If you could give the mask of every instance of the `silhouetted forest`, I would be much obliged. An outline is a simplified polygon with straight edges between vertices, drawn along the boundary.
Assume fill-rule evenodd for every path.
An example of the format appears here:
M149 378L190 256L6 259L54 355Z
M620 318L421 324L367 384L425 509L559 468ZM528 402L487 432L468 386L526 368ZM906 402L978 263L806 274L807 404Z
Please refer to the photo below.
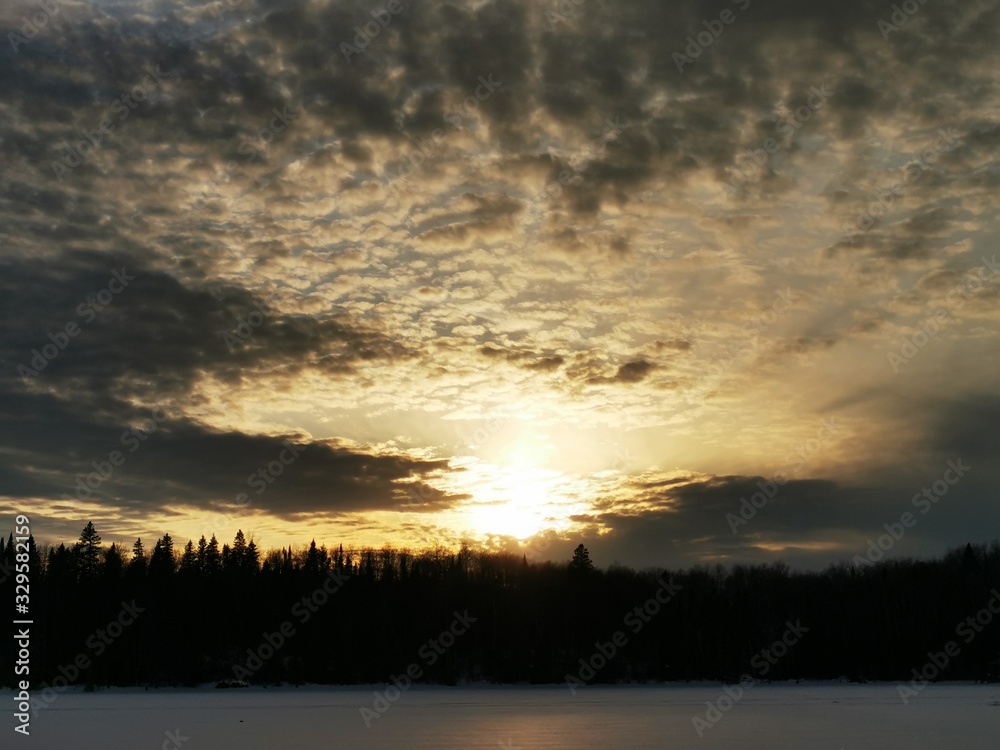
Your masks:
M966 546L937 559L833 566L822 572L793 572L780 562L766 566L702 567L676 571L593 566L582 544L571 561L537 563L518 555L477 551L326 548L261 550L241 532L222 548L214 537L177 548L166 534L149 549L138 539L130 550L104 545L91 523L75 544L31 548L32 683L36 687L61 674L85 685L188 685L237 679L256 684L384 682L418 664L421 681L451 684L464 680L553 683L581 674L581 660L600 667L582 675L589 682L712 679L735 679L742 673L765 677L750 665L796 622L808 630L765 670L767 678L907 679L951 640L961 648L940 678L996 680L1000 674L1000 625L981 614L1000 586L1000 544ZM0 600L14 601L14 546L0 537ZM13 677L12 649L3 648L0 678L9 686ZM610 658L590 659L613 642L619 638ZM87 664L76 676L69 668L82 653Z

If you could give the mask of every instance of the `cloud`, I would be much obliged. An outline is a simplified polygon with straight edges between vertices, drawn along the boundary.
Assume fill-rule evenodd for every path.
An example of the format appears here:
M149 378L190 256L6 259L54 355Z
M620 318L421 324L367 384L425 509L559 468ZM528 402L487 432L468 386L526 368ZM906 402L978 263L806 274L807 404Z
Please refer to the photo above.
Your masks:
M34 369L31 361L42 362L36 384L60 384L69 390L150 396L149 379L155 377L156 391L169 393L189 391L196 380L209 375L221 381L239 381L280 364L290 373L309 367L334 377L352 373L359 362L409 356L406 347L375 330L354 324L345 314L312 315L284 314L244 288L227 284L185 285L164 269L150 268L132 256L81 251L62 253L57 264L28 258L7 260L0 290L10 305L8 334L0 343L5 361ZM51 336L71 325L79 332L59 348L57 356L37 358L39 351L52 346ZM11 380L17 373L9 366L3 375ZM61 291L57 298L47 292L54 287ZM108 294L109 284L121 291ZM126 279L123 287L116 274Z
M5 467L4 495L14 498L44 498L89 501L157 514L177 508L206 512L234 506L251 506L288 520L307 513L331 517L357 511L435 509L461 500L426 485L426 477L448 471L448 462L352 446L329 440L311 440L301 435L256 435L215 430L157 408L151 411L105 402L95 414L94 404L70 404L54 397L6 394L0 403L4 421L15 429L6 432L0 451L12 463Z
M651 372L655 369L656 365L646 360L635 360L626 363L620 366L610 381L624 383L636 383L640 382Z
M875 1L726 3L734 19L695 56L687 54L723 9L696 1L585 3L554 23L545 4L506 0L409 4L348 60L342 49L371 18L368 10L340 0L224 3L68 4L29 40L10 43L38 4L17 0L0 10L0 233L0 405L19 430L0 453L0 495L51 504L54 525L72 514L60 495L136 421L161 407L170 419L90 500L71 506L91 513L101 504L179 514L232 499L287 440L310 447L261 497L258 520L351 514L352 529L459 537L440 519L467 499L442 489L469 445L454 446L454 424L502 424L506 451L552 439L554 461L575 468L588 525L612 530L593 543L624 559L768 559L783 550L801 562L836 556L891 498L903 496L952 451L987 461L999 285L991 274L1000 176L995 3L929 2L886 39L878 24L890 11ZM717 514L759 477L770 476L828 413L843 419L849 435L824 448L747 536L729 540ZM971 476L938 528L914 536L935 551L945 539L981 536L996 478L985 469ZM633 485L606 498L599 472L616 470L613 445L630 445L629 473L671 469L714 479L660 487ZM894 371L889 363L941 309L940 330ZM115 271L135 276L122 291L109 291Z

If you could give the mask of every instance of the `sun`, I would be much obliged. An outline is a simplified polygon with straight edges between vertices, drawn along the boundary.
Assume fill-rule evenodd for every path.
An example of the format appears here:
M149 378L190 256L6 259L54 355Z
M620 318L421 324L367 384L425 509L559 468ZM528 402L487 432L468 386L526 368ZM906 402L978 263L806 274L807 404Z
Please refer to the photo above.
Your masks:
M471 499L457 509L456 525L462 532L480 536L491 535L508 536L522 541L544 530L566 528L568 507L572 503L565 493L570 480L563 473L543 466L540 452L535 444L523 442L514 445L498 463L470 457L461 462L462 470L454 475L456 484L448 489L469 495Z
M551 501L555 499L558 477L556 472L539 469L524 469L509 467L500 467L494 482L477 490L477 501L468 507L471 526L479 532L513 537L522 540L534 535L553 524Z

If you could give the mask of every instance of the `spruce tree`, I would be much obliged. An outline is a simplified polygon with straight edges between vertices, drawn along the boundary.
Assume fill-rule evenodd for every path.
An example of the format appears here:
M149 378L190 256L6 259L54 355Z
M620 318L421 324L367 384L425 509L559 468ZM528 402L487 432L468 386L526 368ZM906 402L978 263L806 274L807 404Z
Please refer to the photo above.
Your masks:
M112 543L104 555L103 568L104 577L110 581L116 581L121 578L124 568L124 562L116 544Z
M127 568L127 574L130 579L142 579L146 576L148 562L141 538L137 538L132 547L132 555Z
M203 534L199 540L197 550L197 565L199 573L204 574L207 572L207 556L208 544Z
M175 564L172 539L168 533L157 541L149 563L149 570L150 576L162 579L167 577L173 574L175 570Z
M592 571L594 567L589 555L587 548L581 543L575 548L572 559L569 565L571 570L580 571Z
M245 559L245 568L251 573L255 574L259 572L260 564L260 554L256 544L252 537L251 538L246 548Z
M205 572L211 575L219 572L222 568L222 560L219 547L219 542L213 533L207 546L205 556Z
M185 546L180 562L179 569L181 573L193 575L199 572L198 558L194 546L193 541L189 540Z
M241 529L238 530L234 539L234 543L230 551L230 557L231 567L236 570L243 570L246 566L246 555L247 547L245 537Z
M314 538L311 542L304 561L303 570L308 574L314 574L319 572L320 566L320 560L319 553Z
M81 533L79 540L73 548L77 572L79 580L87 582L95 580L100 572L101 562L101 538L97 533L92 522L88 522Z

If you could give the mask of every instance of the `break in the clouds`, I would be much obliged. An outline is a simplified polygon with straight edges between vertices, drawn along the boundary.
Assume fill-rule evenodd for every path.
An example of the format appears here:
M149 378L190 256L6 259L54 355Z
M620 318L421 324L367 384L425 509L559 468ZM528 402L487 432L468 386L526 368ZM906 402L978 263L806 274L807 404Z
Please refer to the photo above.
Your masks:
M653 564L779 559L810 566L853 557L909 508L920 516L891 554L933 554L950 545L996 537L998 315L998 2L596 2L160 2L17 0L0 10L0 300L0 507L33 511L41 536L64 539L92 517L106 536L254 531L266 546L322 539L361 544L486 543L560 557L584 538L598 561ZM937 499L925 514L913 502L925 488Z

